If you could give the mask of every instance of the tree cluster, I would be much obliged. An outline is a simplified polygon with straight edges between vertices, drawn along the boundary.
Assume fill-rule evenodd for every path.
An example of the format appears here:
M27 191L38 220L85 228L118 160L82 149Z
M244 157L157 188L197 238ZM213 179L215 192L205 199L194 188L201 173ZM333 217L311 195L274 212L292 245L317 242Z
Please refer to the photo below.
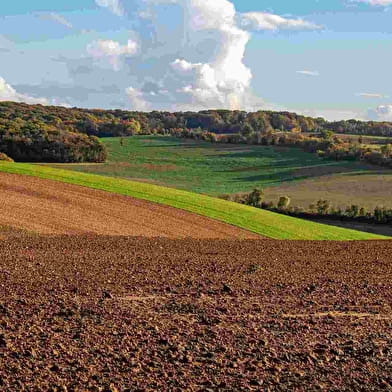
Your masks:
M0 151L16 161L35 162L101 162L105 161L107 154L105 147L98 138L80 133L71 125L64 124L60 121L56 122L55 118L45 118L42 116L36 116L32 113L21 111L0 111ZM26 111L30 108L26 106Z
M291 206L291 199L287 196L281 196L276 204L272 202L267 202L263 200L264 192L260 189L256 188L252 192L246 193L240 193L229 195L222 195L221 198L235 202L292 216L307 219L331 219L349 221L354 221L366 223L388 224L392 224L392 208L387 208L383 206L378 206L370 211L364 207L354 204L349 205L344 208L336 208L330 201L321 199L314 203L310 204L308 208L297 207Z

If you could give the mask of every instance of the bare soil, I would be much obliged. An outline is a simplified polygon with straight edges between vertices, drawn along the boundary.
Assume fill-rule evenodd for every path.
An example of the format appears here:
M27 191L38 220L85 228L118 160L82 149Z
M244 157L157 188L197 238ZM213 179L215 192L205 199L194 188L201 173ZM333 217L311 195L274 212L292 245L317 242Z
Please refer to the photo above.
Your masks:
M389 391L392 386L392 241L377 241L341 243L329 242L254 240L237 241L184 239L180 240L98 236L20 236L0 242L0 391L315 391Z
M0 173L0 225L45 234L83 234L90 233L108 235L122 235L156 237L181 238L189 237L196 238L211 238L232 239L260 238L260 236L221 222L166 206L78 186L31 177Z

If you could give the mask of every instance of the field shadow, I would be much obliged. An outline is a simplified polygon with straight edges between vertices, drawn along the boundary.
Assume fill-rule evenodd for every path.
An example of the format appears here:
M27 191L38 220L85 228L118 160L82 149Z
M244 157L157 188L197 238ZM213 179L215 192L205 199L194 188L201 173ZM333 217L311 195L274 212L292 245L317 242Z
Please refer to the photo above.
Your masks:
M388 175L392 175L392 170L388 169L381 169L381 171L379 167L378 168L368 169L370 171L360 171L356 173L342 173L343 176L349 176L354 174L357 176L363 176L384 175L382 176Z
M352 168L351 172L349 167L325 166L308 166L310 167L292 168L288 167L286 172L282 172L256 175L244 177L238 177L234 180L240 181L251 182L261 182L267 180L276 180L273 182L279 183L303 180L327 176L336 174L343 175L352 175L357 172L358 168Z
M327 224L325 225L340 227L374 234L387 236L392 237L392 226L385 224L375 224L358 222L342 221L338 220L318 219L307 219L318 223Z

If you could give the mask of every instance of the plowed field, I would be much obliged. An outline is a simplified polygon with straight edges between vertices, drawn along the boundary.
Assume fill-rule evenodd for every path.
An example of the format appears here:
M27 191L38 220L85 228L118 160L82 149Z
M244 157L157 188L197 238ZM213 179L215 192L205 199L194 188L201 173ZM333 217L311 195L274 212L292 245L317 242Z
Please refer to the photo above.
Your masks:
M0 391L329 391L371 391L392 390L392 242L303 242L263 240L246 240L240 241L183 239L179 240L94 236L19 236L10 241L0 241Z
M112 235L123 235L178 238L190 237L197 238L234 238L238 239L251 238L260 238L260 236L224 223L166 206L156 204L132 198L78 186L31 177L0 173L0 226L6 226L35 232L43 234L82 234L90 233Z

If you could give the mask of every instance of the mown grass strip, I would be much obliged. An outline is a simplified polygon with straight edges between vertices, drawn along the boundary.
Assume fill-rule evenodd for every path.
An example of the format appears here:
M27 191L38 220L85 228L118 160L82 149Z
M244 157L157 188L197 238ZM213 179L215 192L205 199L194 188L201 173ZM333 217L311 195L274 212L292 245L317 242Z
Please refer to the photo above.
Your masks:
M24 163L6 163L0 162L0 171L15 174L33 176L106 191L170 206L205 216L240 227L270 238L279 239L326 240L353 240L388 239L388 237L331 226L294 218L211 197L190 192L122 179L83 173Z

